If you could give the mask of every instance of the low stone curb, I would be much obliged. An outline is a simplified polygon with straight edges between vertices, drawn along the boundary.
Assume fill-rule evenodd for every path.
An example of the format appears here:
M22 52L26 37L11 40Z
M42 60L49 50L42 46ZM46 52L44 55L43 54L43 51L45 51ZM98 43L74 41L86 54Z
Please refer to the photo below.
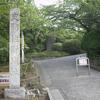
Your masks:
M50 100L64 100L64 98L63 97L58 89L54 89L50 90L51 89L47 88L48 95Z

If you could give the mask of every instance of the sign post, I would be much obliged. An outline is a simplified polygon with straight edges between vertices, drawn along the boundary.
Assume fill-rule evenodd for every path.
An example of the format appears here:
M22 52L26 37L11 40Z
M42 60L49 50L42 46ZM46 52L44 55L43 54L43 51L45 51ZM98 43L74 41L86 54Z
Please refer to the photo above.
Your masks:
M80 57L76 58L76 74L78 77L79 73L79 66L88 66L88 73L90 76L90 65L89 58L87 57Z

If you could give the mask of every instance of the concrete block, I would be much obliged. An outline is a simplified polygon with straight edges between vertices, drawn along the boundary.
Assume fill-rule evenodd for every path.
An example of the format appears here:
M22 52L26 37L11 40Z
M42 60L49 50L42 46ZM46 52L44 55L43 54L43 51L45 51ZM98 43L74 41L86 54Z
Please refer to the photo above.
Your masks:
M6 98L19 99L25 99L26 93L25 95L26 90L22 87L20 88L16 88L12 89L14 88L5 89L4 93L5 97Z

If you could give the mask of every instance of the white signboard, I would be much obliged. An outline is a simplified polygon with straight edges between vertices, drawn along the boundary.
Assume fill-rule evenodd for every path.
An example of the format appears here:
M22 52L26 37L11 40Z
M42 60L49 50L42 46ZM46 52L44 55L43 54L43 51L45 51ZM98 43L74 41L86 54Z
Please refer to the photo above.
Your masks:
M9 85L9 74L7 73L0 73L0 85Z
M76 72L77 76L79 73L79 66L88 66L88 72L90 76L90 65L89 58L87 57L79 57L77 58L76 59L76 70L77 74Z
M88 64L87 59L83 58L82 58L80 59L79 60L79 65L87 65Z

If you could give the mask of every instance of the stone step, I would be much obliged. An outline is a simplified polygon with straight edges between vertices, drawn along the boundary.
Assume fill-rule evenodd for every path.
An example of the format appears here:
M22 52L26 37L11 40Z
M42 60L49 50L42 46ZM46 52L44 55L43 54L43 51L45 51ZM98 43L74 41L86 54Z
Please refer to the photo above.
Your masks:
M59 90L57 89L52 89L52 90L48 88L47 89L48 95L50 100L64 100L64 99Z

